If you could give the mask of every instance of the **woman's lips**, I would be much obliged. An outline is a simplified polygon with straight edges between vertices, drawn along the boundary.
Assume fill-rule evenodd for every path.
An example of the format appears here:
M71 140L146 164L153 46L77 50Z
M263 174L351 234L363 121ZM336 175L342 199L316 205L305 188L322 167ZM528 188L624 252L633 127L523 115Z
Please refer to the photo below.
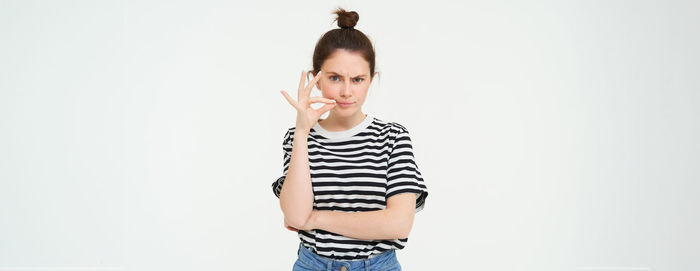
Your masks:
M347 107L352 105L353 104L355 103L346 103L338 102L337 104L342 107Z

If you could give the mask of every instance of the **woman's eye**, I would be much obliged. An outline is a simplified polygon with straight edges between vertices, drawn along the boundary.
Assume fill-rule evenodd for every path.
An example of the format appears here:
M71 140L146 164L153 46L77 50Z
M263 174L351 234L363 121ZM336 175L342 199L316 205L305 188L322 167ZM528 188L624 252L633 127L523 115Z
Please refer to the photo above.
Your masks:
M336 81L338 78L338 76L331 76L328 78L332 81Z
M354 78L355 82L359 83L363 81L365 79L361 78L355 78L355 80Z

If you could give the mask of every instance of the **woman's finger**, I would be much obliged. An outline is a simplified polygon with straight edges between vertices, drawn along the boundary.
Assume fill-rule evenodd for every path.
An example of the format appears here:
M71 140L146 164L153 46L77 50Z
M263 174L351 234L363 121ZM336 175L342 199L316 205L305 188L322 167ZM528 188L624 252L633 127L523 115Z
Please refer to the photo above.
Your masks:
M303 88L304 89L305 82L306 82L305 78L306 76L306 72L302 70L301 76L299 84L298 89L300 92Z
M321 74L322 72L320 69L319 71L309 84L307 85L306 90L309 94L315 85L319 80L321 78Z
M297 106L295 101L283 90L280 91L285 98L290 104L291 105L296 108Z
M335 100L330 99L318 96L314 96L316 97L311 97L310 100L313 103L335 103Z
M337 104L334 103L330 103L332 104L327 104L318 109L314 110L319 113L318 115L319 117L326 113L326 112L330 110Z

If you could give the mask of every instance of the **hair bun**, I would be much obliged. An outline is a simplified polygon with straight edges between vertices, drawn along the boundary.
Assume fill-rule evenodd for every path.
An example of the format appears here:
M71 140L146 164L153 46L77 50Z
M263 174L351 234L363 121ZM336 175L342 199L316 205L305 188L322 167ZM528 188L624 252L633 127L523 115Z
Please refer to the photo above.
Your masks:
M338 21L337 25L341 28L354 28L354 27L357 23L359 19L359 15L357 12L353 11L349 11L349 12L341 8L339 8L333 13L337 15L336 21L337 20Z

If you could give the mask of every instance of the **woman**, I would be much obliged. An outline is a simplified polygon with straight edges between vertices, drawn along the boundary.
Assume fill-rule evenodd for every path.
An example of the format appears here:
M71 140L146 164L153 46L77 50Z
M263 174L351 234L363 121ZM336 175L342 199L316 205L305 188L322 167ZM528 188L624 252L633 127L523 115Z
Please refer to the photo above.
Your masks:
M284 90L280 92L297 111L296 126L288 129L283 141L284 160L283 175L272 184L273 193L279 198L286 228L297 232L300 239L298 254L293 270L402 270L394 252L405 247L415 214L423 208L428 192L414 159L409 134L405 127L395 122L387 122L363 112L361 108L374 75L375 57L372 43L361 31L354 29L359 17L355 11L347 12L340 8L336 12L339 29L330 30L319 39L313 54L313 80L305 85L306 72L301 73L297 101L290 97ZM314 86L321 90L323 97L309 97ZM311 103L326 103L318 109L311 108ZM318 119L327 111L331 111L326 119Z

